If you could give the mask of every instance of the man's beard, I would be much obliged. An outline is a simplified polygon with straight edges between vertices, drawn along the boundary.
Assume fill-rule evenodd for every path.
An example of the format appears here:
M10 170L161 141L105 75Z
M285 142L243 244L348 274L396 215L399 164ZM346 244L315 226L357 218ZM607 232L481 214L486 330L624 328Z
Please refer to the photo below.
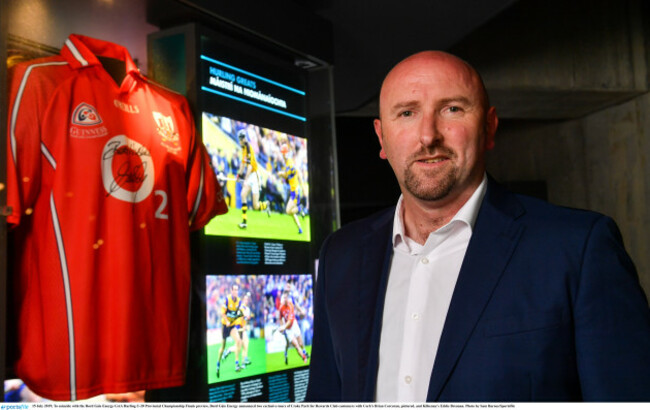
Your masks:
M435 151L440 154L441 153L445 155L450 163L445 165L443 169L426 172L422 172L418 175L414 171L412 166L407 166L404 173L404 181L405 189L415 197L421 200L432 201L436 201L444 198L453 190L457 183L458 179L458 168L454 162L455 156L454 152L450 149L445 147L437 147ZM413 157L422 155L426 155L426 153L419 153ZM408 163L413 164L413 162Z

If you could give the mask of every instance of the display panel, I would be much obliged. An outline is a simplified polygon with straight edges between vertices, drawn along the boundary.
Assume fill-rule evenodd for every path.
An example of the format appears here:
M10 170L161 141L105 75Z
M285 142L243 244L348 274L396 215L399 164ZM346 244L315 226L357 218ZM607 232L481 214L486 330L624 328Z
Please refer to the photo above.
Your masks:
M218 180L224 191L229 213L211 221L204 230L203 242L202 282L205 286L203 295L205 316L202 336L205 348L202 371L209 402L259 401L278 402L303 401L306 393L311 349L313 316L312 297L314 262L311 258L312 216L310 205L310 164L309 121L306 105L307 89L305 72L295 67L293 62L252 48L248 45L210 35L201 35L197 58L197 113L202 135Z
M205 79L205 69L207 68L208 82L202 86L201 90L210 93L235 101L301 121L306 121L301 105L305 92L271 79L205 55L201 55Z
M309 362L313 332L313 283L311 275L207 275L206 280L206 307L207 329L206 338L208 358L207 375L209 384L297 368L306 366Z
M247 45L229 41L220 41L220 37L205 35L200 38L200 48L198 57L198 91L201 104L200 111L241 121L293 135L305 137L308 123L307 107L306 74L293 65L292 61L285 61L277 56L252 49Z
M311 236L309 206L308 144L306 139L263 127L204 112L202 116L203 139L212 161L212 165L223 190L230 212L222 217L212 220L205 228L206 235L275 239L301 241L309 241ZM247 161L253 163L255 167L246 181L245 175ZM246 207L246 221L242 217L244 204Z

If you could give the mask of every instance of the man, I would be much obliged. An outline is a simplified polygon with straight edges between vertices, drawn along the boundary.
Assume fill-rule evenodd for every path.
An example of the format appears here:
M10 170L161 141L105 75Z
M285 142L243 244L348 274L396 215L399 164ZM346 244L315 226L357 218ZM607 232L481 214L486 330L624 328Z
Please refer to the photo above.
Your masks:
M238 178L243 181L243 184L240 195L242 206L242 221L238 226L242 229L247 228L248 195L252 193L252 201L253 209L258 210L266 211L268 216L270 216L269 201L259 201L260 191L260 180L257 169L258 167L256 156L247 140L246 134L245 130L240 130L238 134L242 155L241 164L238 173Z
M254 315L250 308L251 304L251 293L247 292L242 299L240 307L241 315L235 321L241 342L242 353L243 361L240 367L244 368L252 364L252 361L248 358L249 336L249 328L248 323ZM223 361L232 353L237 353L237 345L235 344L229 348L223 356Z
M287 198L285 212L292 217L298 229L298 233L302 235L303 231L298 218L299 207L297 190L300 186L301 192L305 193L303 182L299 172L295 167L289 146L287 144L283 144L280 149L282 155L285 163L284 169L277 174L285 179L289 185L289 191Z
M221 148L217 148L216 153L212 150L208 149L208 153L210 154L212 166L217 177L217 181L218 181L224 195L224 199L228 206L232 206L232 198L228 189L227 188L227 184L228 178L227 176L229 172L228 167L228 160L223 152ZM206 143L206 148L208 145Z
M229 335L235 343L235 372L243 370L239 363L240 354L242 347L242 340L239 331L241 327L241 319L244 315L242 308L242 300L239 296L239 286L233 282L230 292L221 308L222 321L222 343L217 356L217 370L216 368L217 377L220 377L220 367L226 344Z
M380 157L388 160L398 180L402 194L397 207L345 227L327 238L321 250L315 305L314 338L307 401L508 401L650 401L650 318L647 301L639 285L634 266L625 251L613 220L595 213L557 207L535 199L510 193L485 175L485 152L493 147L498 120L478 73L464 61L443 52L417 53L398 64L385 79L380 92L380 117L374 123L381 147Z
M302 315L305 314L304 310L298 305L293 303L290 299L289 291L284 290L281 296L280 309L279 307L280 321L280 326L275 330L284 335L286 343L284 355L285 357L285 364L288 365L288 352L291 344L292 344L304 363L308 363L309 356L304 346L301 330L295 317L295 309Z

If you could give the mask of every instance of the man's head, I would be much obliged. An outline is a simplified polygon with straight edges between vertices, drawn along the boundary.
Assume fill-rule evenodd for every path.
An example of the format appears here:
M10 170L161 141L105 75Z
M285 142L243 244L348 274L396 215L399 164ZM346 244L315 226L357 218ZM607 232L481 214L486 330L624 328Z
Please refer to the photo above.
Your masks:
M281 293L281 305L285 305L288 304L289 300L289 292L285 290Z
M395 173L402 192L405 197L442 205L459 201L465 202L481 181L485 170L485 151L492 148L498 121L494 107L490 107L484 85L478 73L464 61L447 53L436 51L425 51L408 57L393 68L383 82L380 95L380 118L375 120L374 125L381 146L380 157L388 160Z
M282 144L280 148L280 151L285 158L287 157L290 151L289 146L286 144Z
M238 297L239 293L239 286L237 284L233 284L231 287L231 296L236 297Z
M245 130L241 129L243 130L238 131L238 137L240 145L243 146L246 142L246 134Z

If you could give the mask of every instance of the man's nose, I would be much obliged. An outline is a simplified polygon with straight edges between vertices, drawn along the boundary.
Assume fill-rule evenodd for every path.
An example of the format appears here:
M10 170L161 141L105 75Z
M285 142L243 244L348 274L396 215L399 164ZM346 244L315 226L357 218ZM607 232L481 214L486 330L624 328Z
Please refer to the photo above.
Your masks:
M420 134L420 141L423 147L427 147L435 145L439 143L443 139L442 133L439 132L440 121L436 114L437 113L426 113L421 118L419 134Z

